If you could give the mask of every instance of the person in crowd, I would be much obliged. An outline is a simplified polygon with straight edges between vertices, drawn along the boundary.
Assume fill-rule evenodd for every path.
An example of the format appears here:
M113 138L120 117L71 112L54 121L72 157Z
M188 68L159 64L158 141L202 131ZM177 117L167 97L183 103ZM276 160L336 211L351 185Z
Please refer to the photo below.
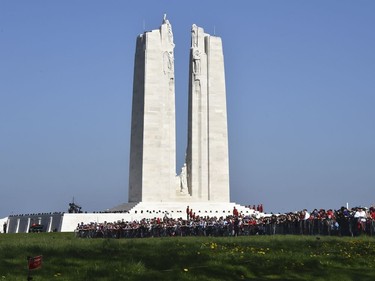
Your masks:
M237 209L234 205L233 211L233 215L234 217L238 217L239 214Z
M359 207L356 212L355 211L354 217L357 221L357 226L359 234L362 234L366 229L366 220L367 216L365 210L361 207Z
M370 228L370 233L372 237L375 233L375 208L373 207L371 207L370 210L370 223L371 227Z

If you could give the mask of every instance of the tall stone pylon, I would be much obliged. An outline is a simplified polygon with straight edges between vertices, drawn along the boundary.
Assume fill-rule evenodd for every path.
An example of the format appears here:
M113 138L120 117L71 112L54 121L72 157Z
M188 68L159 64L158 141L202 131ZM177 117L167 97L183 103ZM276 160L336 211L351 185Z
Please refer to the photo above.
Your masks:
M229 202L230 198L229 185L229 165L228 142L226 100L225 75L222 42L220 37L212 36L204 32L203 28L193 25L191 32L190 65L189 78L189 97L188 120L188 144L186 156L187 178L187 182L189 194L197 201Z
M137 37L134 71L131 131L131 141L129 175L129 202L170 201L175 194L176 184L176 178L175 103L174 60L174 47L172 27L165 15L163 21L159 29L143 33Z
M132 111L130 165L129 170L129 202L214 202L229 203L229 172L227 118L224 61L221 38L204 33L203 28L192 25L191 39L189 77L188 141L185 163L181 170L181 174L176 177L176 143L174 65L174 48L172 28L165 15L163 21L159 29L143 33L137 37L134 72Z

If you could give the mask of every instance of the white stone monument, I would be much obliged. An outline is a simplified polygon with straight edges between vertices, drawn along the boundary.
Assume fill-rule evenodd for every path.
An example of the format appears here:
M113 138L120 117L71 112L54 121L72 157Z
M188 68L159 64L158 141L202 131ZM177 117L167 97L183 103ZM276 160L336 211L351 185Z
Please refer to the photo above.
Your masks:
M206 34L202 28L193 25L191 35L190 63L188 135L188 144L185 163L181 170L181 174L176 177L175 107L174 62L173 50L174 46L172 28L165 15L162 24L159 29L143 33L137 37L134 72L129 182L129 202L229 202L229 175L226 100L224 62L221 39L217 37Z
M7 219L9 233L28 232L30 221L36 218L46 225L48 231L55 228L59 231L66 232L74 231L78 223L98 222L131 221L159 217L186 218L186 206L198 216L230 216L234 208L246 215L252 215L255 211L229 201L229 174L227 120L224 63L221 38L206 34L202 28L192 25L191 37L189 81L188 140L185 162L179 175L176 175L176 144L174 62L174 46L172 28L165 15L163 21L159 29L143 33L137 37L134 72L129 177L129 202L100 213L69 213L53 215L48 214L31 216L15 216Z

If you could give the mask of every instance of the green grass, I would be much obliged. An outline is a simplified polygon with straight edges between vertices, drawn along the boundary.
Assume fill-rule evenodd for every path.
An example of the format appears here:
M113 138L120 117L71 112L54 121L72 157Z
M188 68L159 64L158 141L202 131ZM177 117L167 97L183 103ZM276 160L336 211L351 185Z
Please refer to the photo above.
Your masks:
M375 280L375 239L367 237L350 238L330 237L286 236L257 236L216 238L212 237L199 237L128 239L76 239L72 233L32 233L28 234L12 234L0 235L0 280L27 280L27 256L43 255L43 268L32 271L33 281L42 280L76 280L80 281L115 280L258 280Z

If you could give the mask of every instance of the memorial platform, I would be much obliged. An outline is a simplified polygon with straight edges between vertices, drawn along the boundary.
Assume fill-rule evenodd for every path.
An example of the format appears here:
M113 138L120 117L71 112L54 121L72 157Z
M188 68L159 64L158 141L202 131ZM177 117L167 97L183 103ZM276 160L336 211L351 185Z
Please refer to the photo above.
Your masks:
M239 213L245 216L254 216L259 217L263 215L257 211L235 203L188 202L142 202L138 203L126 203L105 211L88 213L52 213L10 216L6 220L8 227L7 233L28 233L33 222L43 226L42 231L47 232L57 231L58 232L73 232L79 223L87 224L92 222L96 223L125 221L139 221L143 219L161 218L165 217L179 219L177 218L187 219L186 210L188 206L196 216L203 217L226 217L232 215L235 206Z
M141 202L139 203L126 203L113 208L108 211L99 213L90 213L64 214L60 231L63 232L67 232L74 231L77 225L83 222L84 223L96 222L96 223L124 221L138 221L142 219L163 218L166 216L169 218L187 218L186 210L188 206L195 214L195 216L203 217L207 216L212 217L225 217L233 214L234 206L240 214L247 215L254 215L258 217L261 215L259 212L241 205L234 203L188 202Z

